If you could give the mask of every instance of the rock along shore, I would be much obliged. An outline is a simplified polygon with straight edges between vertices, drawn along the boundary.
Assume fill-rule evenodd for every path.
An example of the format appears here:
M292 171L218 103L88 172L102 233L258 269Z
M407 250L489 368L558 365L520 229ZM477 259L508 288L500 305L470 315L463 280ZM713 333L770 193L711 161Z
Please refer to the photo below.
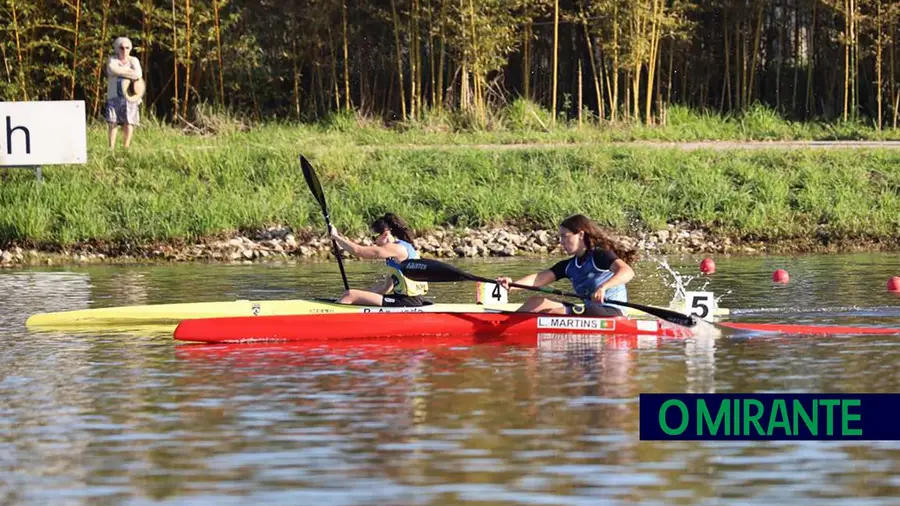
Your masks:
M0 250L0 266L118 263L155 261L178 262L233 262L246 263L284 259L326 259L332 255L331 241L316 229L295 230L286 226L276 226L224 238L210 239L189 243L168 243L140 246L128 246L90 242L66 248L32 248L12 245ZM899 245L874 241L830 242L827 237L781 242L740 241L727 237L717 237L702 229L694 229L673 223L663 230L636 233L632 236L614 236L621 242L640 251L651 251L663 254L681 253L696 254L745 254L895 250ZM558 244L556 230L521 230L511 226L484 229L454 228L432 230L417 237L415 243L422 256L440 258L523 257L560 256L564 254ZM361 244L372 244L371 237L355 237Z

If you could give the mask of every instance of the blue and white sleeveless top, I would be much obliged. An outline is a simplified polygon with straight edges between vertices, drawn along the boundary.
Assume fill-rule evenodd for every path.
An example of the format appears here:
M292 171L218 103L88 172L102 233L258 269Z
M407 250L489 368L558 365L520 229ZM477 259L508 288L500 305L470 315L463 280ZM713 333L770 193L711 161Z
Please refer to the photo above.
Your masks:
M618 258L612 251L595 249L581 258L576 257L558 262L551 268L557 280L567 278L571 280L573 290L580 295L590 298L602 284L614 276L614 272L610 270L613 264ZM604 298L608 301L620 301L627 302L627 290L624 284L606 290Z

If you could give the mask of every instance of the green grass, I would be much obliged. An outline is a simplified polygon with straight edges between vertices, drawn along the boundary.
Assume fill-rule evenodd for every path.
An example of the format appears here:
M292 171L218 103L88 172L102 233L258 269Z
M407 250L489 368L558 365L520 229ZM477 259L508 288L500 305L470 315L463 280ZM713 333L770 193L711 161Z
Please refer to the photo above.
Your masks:
M132 150L111 152L106 148L103 125L89 128L89 161L86 165L44 167L45 182L38 184L29 170L9 169L7 181L0 183L0 249L11 242L63 246L89 240L110 241L133 245L220 235L277 224L322 228L322 217L299 171L298 154L306 155L319 172L335 225L348 232L362 232L372 217L389 210L403 215L420 231L442 226L482 226L506 223L554 228L562 217L580 211L617 230L657 229L676 221L688 222L731 237L775 241L798 239L875 239L894 241L900 236L900 150L802 150L724 151L624 146L597 140L637 139L708 139L716 131L724 138L802 138L815 132L815 127L776 121L763 110L752 111L739 122L678 111L667 127L655 129L635 126L619 129L560 127L545 132L520 105L506 115L519 115L517 130L456 132L437 129L391 129L363 124L349 116L338 116L320 125L266 125L239 132L237 128L219 127L227 133L208 137L182 134L178 129L151 122L137 132ZM462 148L444 149L443 144L495 144L526 141L540 143L577 142L570 146L537 146L514 150Z

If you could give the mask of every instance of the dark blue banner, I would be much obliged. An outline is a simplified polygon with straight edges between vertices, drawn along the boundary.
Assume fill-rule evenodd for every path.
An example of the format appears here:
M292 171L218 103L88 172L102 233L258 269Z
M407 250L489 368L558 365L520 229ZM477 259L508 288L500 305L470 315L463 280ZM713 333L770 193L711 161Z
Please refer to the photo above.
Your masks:
M686 394L682 393L662 394L642 394L640 396L640 440L900 440L900 394Z

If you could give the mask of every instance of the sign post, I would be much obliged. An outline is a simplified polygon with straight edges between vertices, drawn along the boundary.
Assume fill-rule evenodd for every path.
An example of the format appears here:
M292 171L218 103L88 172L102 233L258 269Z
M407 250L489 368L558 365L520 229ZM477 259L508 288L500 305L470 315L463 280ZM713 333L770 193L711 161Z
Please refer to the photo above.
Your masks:
M39 101L35 102L0 102L0 167L33 167L38 181L42 181L42 166L60 164L83 164L87 162L86 120L86 109L84 101Z

